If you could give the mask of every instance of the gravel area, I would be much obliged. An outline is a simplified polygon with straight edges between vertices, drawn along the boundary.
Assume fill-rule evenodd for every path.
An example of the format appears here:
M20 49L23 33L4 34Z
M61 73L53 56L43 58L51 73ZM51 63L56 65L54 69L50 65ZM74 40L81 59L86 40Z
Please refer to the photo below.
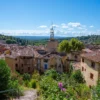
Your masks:
M36 90L28 90L24 92L24 96L20 96L19 99L17 98L12 100L35 100L37 99L37 94Z

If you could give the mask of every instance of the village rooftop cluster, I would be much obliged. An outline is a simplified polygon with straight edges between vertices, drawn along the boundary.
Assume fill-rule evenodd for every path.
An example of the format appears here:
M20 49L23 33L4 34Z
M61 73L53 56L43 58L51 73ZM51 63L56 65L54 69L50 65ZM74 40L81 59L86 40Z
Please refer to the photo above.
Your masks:
M80 70L83 75L86 82L86 85L90 87L96 85L98 80L100 76L100 49L96 49L96 51L94 48L90 50L89 48L85 48L81 51L79 52L73 51L69 53L59 52L57 50L58 45L58 41L54 38L54 31L53 26L50 30L50 38L46 46L41 45L39 46L30 46L32 45L24 46L20 46L16 44L5 44L1 43L0 46L0 59L5 59L6 62L11 69L12 72L17 71L22 74L25 73L27 73L32 74L34 70L38 70L40 73L44 73L47 70L53 68L58 72L60 73L64 72L68 72L70 64L70 62L74 70Z

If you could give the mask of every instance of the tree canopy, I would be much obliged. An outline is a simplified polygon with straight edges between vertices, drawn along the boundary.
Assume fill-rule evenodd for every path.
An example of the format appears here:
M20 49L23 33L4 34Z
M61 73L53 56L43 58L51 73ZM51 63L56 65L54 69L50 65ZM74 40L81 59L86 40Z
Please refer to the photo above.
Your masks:
M7 65L4 60L0 60L0 91L8 89L10 78L10 70L8 66Z
M58 51L63 52L70 53L68 52L75 51L80 51L84 48L84 44L80 41L77 39L73 39L75 38L71 39L70 41L64 40L60 43L58 47Z

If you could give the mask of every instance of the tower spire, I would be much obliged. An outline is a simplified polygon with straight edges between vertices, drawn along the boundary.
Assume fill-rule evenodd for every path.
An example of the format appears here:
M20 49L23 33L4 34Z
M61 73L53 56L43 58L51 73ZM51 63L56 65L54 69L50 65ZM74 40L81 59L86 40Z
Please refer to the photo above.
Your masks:
M53 22L52 22L50 30L50 40L54 40L54 31L53 26Z

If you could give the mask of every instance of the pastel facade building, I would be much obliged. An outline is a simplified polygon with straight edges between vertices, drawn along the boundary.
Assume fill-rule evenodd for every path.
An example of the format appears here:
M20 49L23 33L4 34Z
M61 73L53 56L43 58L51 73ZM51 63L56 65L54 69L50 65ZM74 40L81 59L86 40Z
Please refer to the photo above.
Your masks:
M20 50L16 53L17 52L14 52L10 55L6 55L5 59L8 65L11 69L12 72L17 71L20 73L30 73L31 74L34 70L34 55L32 54L33 52L29 49L25 48L25 49Z
M86 83L89 87L94 86L96 85L98 80L100 77L100 52L99 51L97 52L85 53L81 55L81 71L83 75L86 82Z

